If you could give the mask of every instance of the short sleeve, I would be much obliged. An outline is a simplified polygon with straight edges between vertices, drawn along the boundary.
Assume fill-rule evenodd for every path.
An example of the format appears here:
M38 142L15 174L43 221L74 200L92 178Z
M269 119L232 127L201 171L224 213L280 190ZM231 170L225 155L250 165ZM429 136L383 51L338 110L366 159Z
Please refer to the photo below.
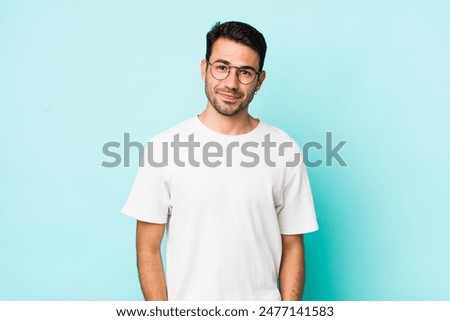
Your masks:
M128 216L136 218L138 220L151 223L163 224L167 223L170 204L170 195L169 188L164 176L165 167L156 167L149 164L147 160L147 151L146 151L137 173L135 180L128 198L122 210L122 213Z
M282 197L282 203L278 213L278 220L281 234L286 234L290 235L295 234L302 234L312 232L318 230L318 225L314 207L313 199L309 180L304 163L302 161L295 169L293 174L287 181L284 187Z

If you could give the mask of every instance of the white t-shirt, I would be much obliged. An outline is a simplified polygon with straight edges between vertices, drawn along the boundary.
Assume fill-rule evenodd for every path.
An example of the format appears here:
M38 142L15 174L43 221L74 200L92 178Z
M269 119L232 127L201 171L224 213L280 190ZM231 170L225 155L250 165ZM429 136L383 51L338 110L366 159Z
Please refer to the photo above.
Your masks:
M169 300L281 300L277 285L282 249L281 234L300 234L315 231L318 227L307 173L297 144L284 132L261 121L255 129L243 135L230 136L218 133L203 125L197 117L193 117L153 138L150 142L127 202L122 210L124 214L145 222L167 224L166 277ZM263 143L269 139L271 143Z

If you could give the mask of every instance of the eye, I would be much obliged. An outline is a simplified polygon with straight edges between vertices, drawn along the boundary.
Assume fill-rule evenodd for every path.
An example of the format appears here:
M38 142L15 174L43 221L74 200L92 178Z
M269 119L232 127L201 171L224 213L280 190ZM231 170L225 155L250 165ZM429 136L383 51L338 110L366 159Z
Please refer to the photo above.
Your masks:
M239 74L245 77L251 77L256 73L253 70L249 69L240 69L239 72Z
M230 67L225 64L224 64L218 63L220 64L214 64L214 68L219 72L228 72L229 68Z

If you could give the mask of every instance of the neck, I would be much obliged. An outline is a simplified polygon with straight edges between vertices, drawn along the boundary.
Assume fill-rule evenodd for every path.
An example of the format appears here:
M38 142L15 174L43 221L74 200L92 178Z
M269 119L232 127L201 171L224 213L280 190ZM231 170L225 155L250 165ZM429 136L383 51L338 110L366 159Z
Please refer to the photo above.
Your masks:
M227 135L241 135L249 132L256 128L259 123L259 120L254 118L248 113L247 109L243 110L237 114L232 116L226 116L219 113L211 106L208 105L202 113L198 115L199 120L207 127L216 132Z

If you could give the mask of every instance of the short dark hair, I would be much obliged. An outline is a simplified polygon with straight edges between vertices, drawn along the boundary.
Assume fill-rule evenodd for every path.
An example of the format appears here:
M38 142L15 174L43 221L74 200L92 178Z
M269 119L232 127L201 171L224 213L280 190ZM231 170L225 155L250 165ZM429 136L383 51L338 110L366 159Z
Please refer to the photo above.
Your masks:
M205 58L209 61L213 44L220 38L226 38L247 46L255 50L259 55L260 60L259 65L259 72L263 69L264 62L267 46L263 35L255 28L245 23L233 21L223 23L217 22L206 35L206 53Z

